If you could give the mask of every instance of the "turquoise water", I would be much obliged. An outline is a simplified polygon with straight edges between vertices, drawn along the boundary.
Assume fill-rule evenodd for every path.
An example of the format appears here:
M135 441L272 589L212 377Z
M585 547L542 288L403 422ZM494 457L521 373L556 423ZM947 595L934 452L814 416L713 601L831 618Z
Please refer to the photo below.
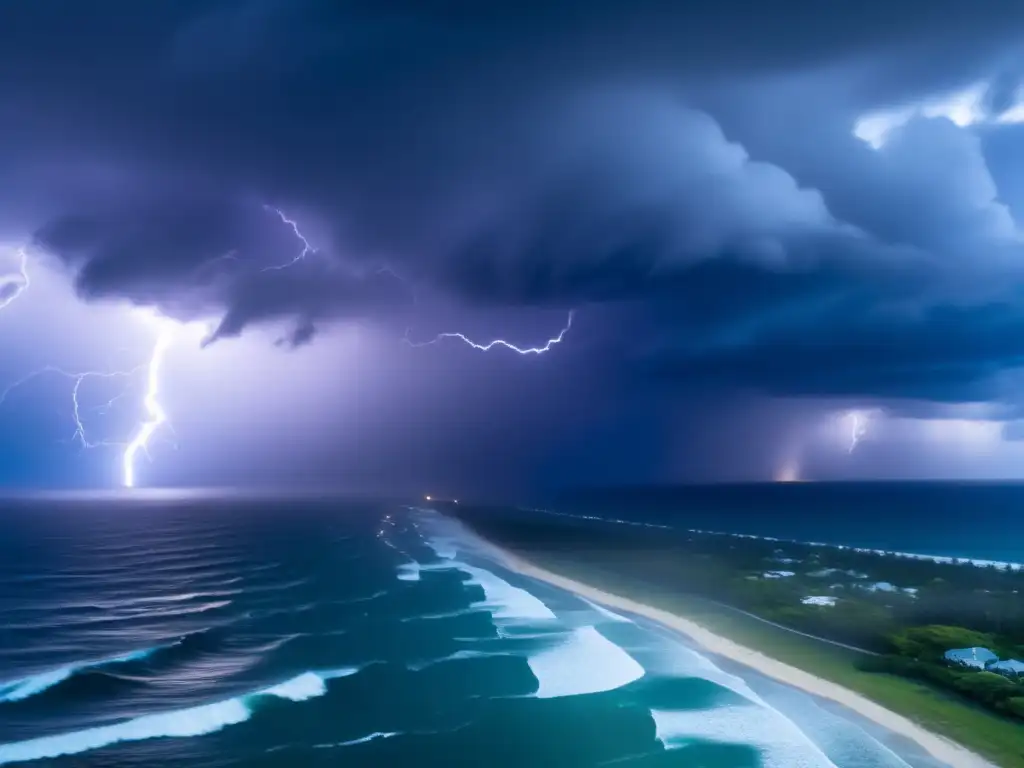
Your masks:
M818 767L930 766L934 763L838 709L700 652L664 628L595 605L502 568L459 525L429 510L339 501L196 498L180 501L26 501L4 504L0 548L0 764L63 766L296 766L300 765L595 766Z

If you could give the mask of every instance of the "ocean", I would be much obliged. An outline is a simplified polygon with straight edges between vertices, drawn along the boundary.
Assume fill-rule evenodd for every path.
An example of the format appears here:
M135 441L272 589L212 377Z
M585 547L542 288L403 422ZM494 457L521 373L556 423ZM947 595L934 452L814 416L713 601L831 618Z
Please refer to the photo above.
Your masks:
M185 498L14 499L0 505L0 765L115 768L141 766L465 766L553 768L626 764L632 767L769 768L934 768L938 763L891 735L835 706L712 656L652 622L610 610L505 569L459 524L429 509L331 498L256 498L198 495Z
M584 515L594 519L612 520L684 530L691 529L944 557L996 562L1024 563L1024 483L986 482L901 482L756 483L608 490L577 494L550 508L563 514Z

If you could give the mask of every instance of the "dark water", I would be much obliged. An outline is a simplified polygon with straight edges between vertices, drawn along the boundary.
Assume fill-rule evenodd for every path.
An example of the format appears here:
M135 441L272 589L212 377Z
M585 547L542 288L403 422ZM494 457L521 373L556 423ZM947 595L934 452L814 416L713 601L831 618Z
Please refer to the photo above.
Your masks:
M858 722L825 709L802 693L719 666L668 632L598 608L578 598L505 571L462 528L428 510L327 500L253 500L225 498L144 501L121 500L4 502L0 515L0 764L89 767L150 766L598 766L622 760L633 766L753 767L933 765L927 759L898 757Z
M798 541L829 543L911 553L1008 562L1024 562L1024 484L919 482L877 482L869 483L779 483L698 486L607 491L565 499L552 510L683 528L776 537Z

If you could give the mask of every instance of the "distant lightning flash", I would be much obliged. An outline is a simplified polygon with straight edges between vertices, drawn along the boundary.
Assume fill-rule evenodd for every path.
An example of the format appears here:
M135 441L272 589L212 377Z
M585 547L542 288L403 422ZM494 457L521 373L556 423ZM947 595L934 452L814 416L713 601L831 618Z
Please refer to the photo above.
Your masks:
M424 342L413 342L409 340L408 335L402 340L411 347L422 347L435 344L447 338L453 338L458 339L473 348L482 351L488 351L497 346L501 346L511 350L521 355L540 354L548 352L554 346L560 343L571 328L574 316L574 310L569 312L566 324L556 336L548 340L543 346L522 348L502 339L496 339L484 344L474 342L462 333L452 332L438 334L435 338Z
M852 454L855 449L867 432L867 419L860 411L851 411L846 415L850 425L850 439L848 449L848 453Z

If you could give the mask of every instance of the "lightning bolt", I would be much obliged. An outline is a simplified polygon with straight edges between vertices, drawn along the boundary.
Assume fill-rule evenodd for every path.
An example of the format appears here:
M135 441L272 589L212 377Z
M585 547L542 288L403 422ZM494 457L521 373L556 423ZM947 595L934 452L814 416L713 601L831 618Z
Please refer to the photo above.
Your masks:
M290 228L295 236L302 244L302 250L290 260L281 264L273 265L262 268L260 272L280 271L296 265L308 256L317 252L300 229L297 221L291 218L282 210L264 203L263 209L269 213L273 213L285 224ZM374 270L374 274L387 274L402 283L412 291L413 303L417 303L417 297L415 289L405 278L389 266L385 265ZM216 258L217 261L224 260L238 260L236 253L233 251Z
M85 449L105 447L124 447L121 463L122 469L122 484L129 488L134 487L136 479L135 460L140 451L147 455L150 442L161 427L169 424L167 414L159 400L159 375L165 354L173 339L173 327L169 321L161 320L162 326L148 361L131 369L110 371L89 370L77 372L69 371L56 366L46 366L31 372L10 384L0 394L0 407L4 404L11 393L34 379L47 374L57 375L72 381L71 399L74 430L71 440ZM95 440L90 438L86 429L80 395L82 386L89 380L96 379L107 380L130 379L146 371L146 389L143 402L147 416L130 441ZM107 410L118 400L126 396L127 392L123 391L93 409L101 411Z
M403 341L411 347L422 347L432 345L446 338L457 338L473 348L483 351L488 351L497 346L502 346L522 355L533 354L537 355L547 352L554 346L560 343L571 328L575 310L571 310L568 315L566 324L556 336L547 340L543 346L537 347L522 348L502 339L496 339L485 344L476 343L463 334L453 332L438 334L434 339L424 342L413 342L408 337L408 329ZM316 251L299 227L298 222L280 209L266 204L263 207L265 211L275 214L282 222L290 227L295 236L302 244L302 250L289 261L283 263L262 268L260 272L278 271L294 266ZM408 286L409 282L388 265L375 270L376 274L388 274ZM414 303L418 303L415 288L410 286Z
M154 435L168 420L167 414L159 400L159 376L166 352L172 341L172 332L169 325L165 325L159 334L147 366L147 386L144 403L149 418L143 422L135 436L128 444L122 456L122 483L125 488L132 488L135 484L135 458L140 450L149 456L148 448L149 442Z
M422 347L432 345L449 338L458 339L473 348L482 351L488 351L498 346L504 347L522 355L539 355L547 352L556 345L562 342L565 336L571 328L574 316L574 309L568 313L566 324L556 336L547 340L543 346L522 348L502 339L496 339L484 344L477 343L461 333L451 332L438 334L435 338L424 342L412 342L408 337L408 330L403 340L406 344L412 347Z
M7 276L0 280L0 309L4 309L12 303L29 288L31 284L28 269L28 255L24 248L18 248L19 263L19 273L12 277Z
M33 371L12 383L0 393L1 407L11 392L40 376L47 374L59 375L73 382L71 391L72 411L75 428L72 439L84 448L124 446L121 458L121 482L124 487L131 488L137 483L136 463L139 452L149 456L149 444L162 427L169 426L168 414L160 401L160 376L166 353L173 340L174 324L159 317L160 329L148 362L129 370L72 372L51 365ZM82 385L89 379L113 379L133 377L146 370L146 389L143 401L146 417L128 442L98 441L89 438L83 418L80 396ZM19 248L20 269L18 275L0 282L0 310L9 305L29 287L28 255L23 248ZM282 264L265 267L261 271L276 271L295 265L316 251L300 230L296 221L277 208L264 204L264 210L273 213L285 224L289 226L302 245L301 251L289 261ZM230 251L201 266L203 272L224 261L240 261L235 251ZM96 409L106 410L127 393L122 392Z
M316 252L309 242L300 230L298 224L295 220L290 218L281 210L275 207L268 205L263 206L265 211L276 214L280 220L291 228L296 237L300 240L303 245L302 251L289 261L278 265L274 265L262 268L260 272L278 271L292 266L303 260L310 254Z
M1 406L12 392L30 381L47 374L56 374L73 382L71 393L72 412L75 429L71 439L87 449L121 444L108 441L93 441L88 438L82 415L82 409L79 397L81 387L88 379L101 379L108 380L134 377L144 366L122 371L94 371L70 372L55 366L46 366L29 373L9 385L0 394L0 404ZM123 397L123 392L98 408L109 408L117 398Z
M851 411L846 415L850 425L850 437L848 450L851 455L867 431L867 419L860 411Z

